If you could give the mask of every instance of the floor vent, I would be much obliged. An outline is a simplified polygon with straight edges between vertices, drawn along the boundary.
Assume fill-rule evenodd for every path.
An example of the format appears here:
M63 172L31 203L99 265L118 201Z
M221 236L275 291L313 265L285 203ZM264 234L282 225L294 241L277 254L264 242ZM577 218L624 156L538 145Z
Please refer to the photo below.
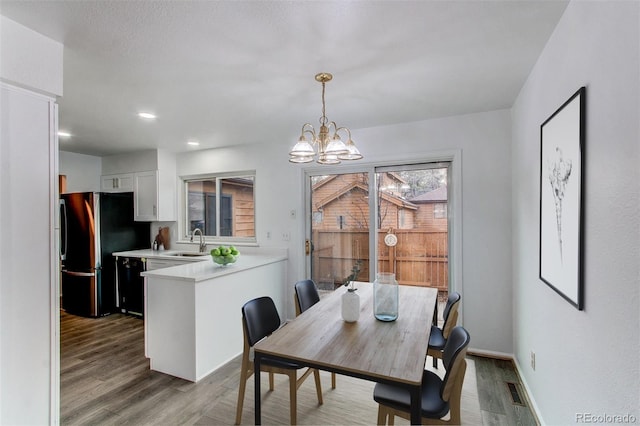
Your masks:
M525 406L526 405L523 399L520 395L521 389L519 383L511 382L506 382L507 387L511 398L512 403L515 405Z

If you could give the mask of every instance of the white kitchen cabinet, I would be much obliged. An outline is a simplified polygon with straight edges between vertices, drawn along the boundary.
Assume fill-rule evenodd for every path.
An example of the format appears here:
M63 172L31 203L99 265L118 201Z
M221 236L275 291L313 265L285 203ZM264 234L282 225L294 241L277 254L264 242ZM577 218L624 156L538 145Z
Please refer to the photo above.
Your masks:
M139 172L134 173L134 220L139 221L176 221L175 177L157 170L153 171Z
M58 419L50 414L56 405L59 388L58 348L57 321L59 317L59 236L58 171L57 106L54 98L0 82L0 181L1 185L0 210L0 233L3 237L0 243L0 281L2 289L0 308L2 323L0 350L0 363L2 395L0 399L1 424L56 424ZM26 52L22 52L25 63L30 56Z
M134 173L126 173L124 174L105 175L101 176L101 191L106 192L130 192L134 191Z

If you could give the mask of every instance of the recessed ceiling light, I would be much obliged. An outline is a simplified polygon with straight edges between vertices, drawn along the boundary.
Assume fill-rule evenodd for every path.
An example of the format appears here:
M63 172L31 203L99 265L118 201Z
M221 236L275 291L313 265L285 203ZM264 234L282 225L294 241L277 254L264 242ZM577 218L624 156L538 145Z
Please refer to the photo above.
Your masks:
M187 144L191 146L199 146L199 142L194 140L189 140L191 141L187 141Z
M147 119L155 119L156 117L156 115L151 113L145 112L139 112L138 115L139 117Z
M71 135L70 133L65 131L60 131L59 129L58 134L58 136L61 137L70 137Z

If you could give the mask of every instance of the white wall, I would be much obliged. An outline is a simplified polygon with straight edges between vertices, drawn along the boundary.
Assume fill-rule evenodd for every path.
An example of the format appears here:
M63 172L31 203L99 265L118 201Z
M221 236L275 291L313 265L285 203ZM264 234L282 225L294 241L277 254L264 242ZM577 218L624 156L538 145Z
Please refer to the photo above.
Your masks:
M101 157L80 154L69 152L60 151L59 156L59 174L67 176L67 192L83 192L100 191L100 187L101 183L100 179L102 166L102 161Z
M102 157L102 174L105 175L127 173L158 170L160 166L160 157L164 158L166 154L155 149L140 151L124 154L120 154Z
M0 15L0 52L2 52L2 59L0 63L0 76L4 81L54 96L59 96L63 94L63 45L9 19Z
M511 215L510 118L508 110L502 110L391 126L387 126L354 131L354 137L359 148L368 161L382 161L395 160L413 162L426 158L442 150L461 149L462 165L462 259L453 260L462 263L462 311L463 325L469 330L471 337L471 347L476 350L512 354L511 265Z
M507 110L391 126L353 130L354 137L367 162L387 161L412 162L427 159L444 150L460 150L462 154L462 183L463 204L462 209L463 239L463 318L472 336L472 347L489 351L512 353L511 304L511 225L510 116ZM293 316L292 287L296 280L305 278L304 233L303 168L289 163L287 153L290 147L278 146L253 145L239 148L217 149L177 155L177 171L179 176L225 171L256 170L256 206L258 243L262 246L284 247L289 249L287 301L289 316ZM280 238L284 230L291 234L291 240L287 243ZM297 210L297 219L290 219L290 210ZM272 240L266 239L267 230L272 234Z
M551 424L575 424L577 413L619 415L632 414L640 422L639 325L640 257L639 154L640 2L575 2L570 3L513 107L513 254L515 354L543 420ZM586 129L584 199L584 277L585 311L578 311L538 279L538 252L540 124L582 85L586 86ZM529 359L532 349L536 354L536 370L531 369Z

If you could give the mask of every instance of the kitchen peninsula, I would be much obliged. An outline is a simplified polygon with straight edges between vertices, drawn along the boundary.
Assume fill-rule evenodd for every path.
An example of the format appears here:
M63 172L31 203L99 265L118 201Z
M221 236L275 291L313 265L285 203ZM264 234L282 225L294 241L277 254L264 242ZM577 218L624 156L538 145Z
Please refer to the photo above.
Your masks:
M278 250L269 254L241 254L235 263L224 267L214 264L211 258L176 266L143 272L145 278L145 345L151 369L196 382L241 353L243 349L243 334L241 322L241 306L253 297L270 296L281 310L284 306L284 284L286 280L286 250Z

